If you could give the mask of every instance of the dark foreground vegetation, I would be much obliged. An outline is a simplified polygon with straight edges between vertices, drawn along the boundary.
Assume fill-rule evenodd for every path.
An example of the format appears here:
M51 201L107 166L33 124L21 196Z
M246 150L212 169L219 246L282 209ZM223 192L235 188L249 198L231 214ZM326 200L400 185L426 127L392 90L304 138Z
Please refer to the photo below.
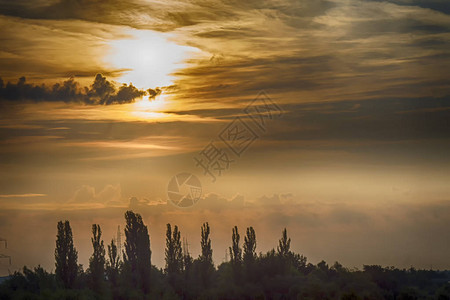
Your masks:
M89 266L85 272L77 260L78 254L73 244L72 231L68 221L58 223L55 253L55 273L50 273L40 267L32 269L24 267L22 272L16 272L0 285L0 299L437 299L441 300L450 299L450 272L426 270L387 268L375 265L367 265L361 270L349 270L337 262L330 266L324 260L316 265L308 263L306 257L290 251L290 239L285 228L276 248L264 254L256 254L256 234L252 227L248 227L242 242L237 226L232 229L231 247L229 249L230 261L221 264L216 268L213 263L209 224L205 223L201 228L201 254L195 259L190 255L186 246L181 241L181 235L178 227L167 224L165 258L166 263L165 268L160 270L151 265L150 239L147 228L139 214L128 211L125 215L126 222L124 251L120 256L114 240L105 248L101 235L101 227L95 223L92 227L92 239L93 252L89 262Z

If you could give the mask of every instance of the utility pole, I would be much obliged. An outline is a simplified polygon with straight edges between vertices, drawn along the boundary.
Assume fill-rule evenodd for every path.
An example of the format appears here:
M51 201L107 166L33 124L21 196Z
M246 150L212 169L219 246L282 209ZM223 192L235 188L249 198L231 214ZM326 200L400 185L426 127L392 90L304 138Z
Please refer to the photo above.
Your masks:
M188 250L189 244L186 238L184 236L183 238L183 242L182 243L183 245L182 246L184 258L185 257L189 255L189 248Z
M118 259L120 260L122 253L122 245L121 238L122 234L120 229L120 225L119 224L117 230L116 243L118 254Z

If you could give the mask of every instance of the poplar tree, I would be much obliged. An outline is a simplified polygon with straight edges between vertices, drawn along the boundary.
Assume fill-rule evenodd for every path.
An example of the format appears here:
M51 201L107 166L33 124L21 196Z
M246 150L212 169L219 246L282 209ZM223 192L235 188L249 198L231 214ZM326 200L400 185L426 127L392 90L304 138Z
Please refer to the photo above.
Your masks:
M126 223L125 232L126 241L125 242L124 263L131 278L131 283L133 287L140 289L146 294L150 291L151 258L150 239L147 226L143 222L141 215L128 210L125 214Z
M169 278L169 282L173 283L175 277L181 274L183 267L183 255L181 241L181 235L179 230L177 226L175 225L173 232L170 224L167 224L166 237L165 262L166 262L165 271Z
M239 244L240 242L240 235L239 235L237 226L235 226L232 230L232 245L233 246L229 247L230 261L233 271L235 279L235 280L239 280L242 262L242 250Z
M78 265L77 261L78 257L78 253L74 246L73 241L73 237L72 232L69 221L66 220L65 222L59 221L57 225L57 235L55 253L55 272L58 279L60 280L64 287L68 289L73 288L75 281L77 277L78 269Z
M119 268L120 264L117 246L113 238L110 245L108 245L108 258L106 270L108 278L108 279L114 287L115 285L116 287L117 283L119 272Z
M104 279L105 273L105 249L103 240L101 240L102 231L101 230L100 225L96 224L92 224L92 233L93 235L91 239L93 248L93 253L89 261L89 269L91 280L92 287L94 291L99 292L101 291Z
M214 266L212 258L212 251L210 235L210 228L208 222L202 224L201 231L201 253L199 257L200 267L200 273L202 282L205 287L209 287L211 281L211 277L214 271Z
M243 260L245 272L248 280L252 280L254 277L254 272L256 257L256 235L254 230L253 227L249 227L248 229L247 227L246 235L244 239L244 249Z
M279 244L277 248L278 255L281 257L286 258L289 256L290 252L290 245L291 239L287 237L287 231L285 227L282 233L282 237L279 241Z

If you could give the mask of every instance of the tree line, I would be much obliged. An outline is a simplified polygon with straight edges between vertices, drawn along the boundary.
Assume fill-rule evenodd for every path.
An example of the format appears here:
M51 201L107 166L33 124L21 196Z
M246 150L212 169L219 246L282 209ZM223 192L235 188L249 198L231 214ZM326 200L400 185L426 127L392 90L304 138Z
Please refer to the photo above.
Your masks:
M253 227L247 227L242 243L237 225L233 227L231 233L231 245L228 249L230 260L215 266L212 257L213 251L210 236L211 230L208 222L201 225L201 251L197 259L192 257L187 246L182 244L180 231L177 225L166 224L165 268L159 269L151 264L150 236L141 215L128 210L125 214L126 225L124 249L120 259L117 243L113 239L105 248L100 225L92 224L92 254L86 271L78 262L78 253L74 245L72 231L69 221L58 221L55 252L55 273L50 273L39 266L32 270L24 266L23 272L16 272L0 285L0 299L437 299L441 300L450 299L450 271L417 270L413 268L401 270L393 267L383 267L375 265L365 265L363 270L351 270L336 262L330 267L324 260L317 264L308 263L305 256L295 253L290 248L291 241L285 228L282 232L281 237L276 248L264 253L256 253L256 233Z

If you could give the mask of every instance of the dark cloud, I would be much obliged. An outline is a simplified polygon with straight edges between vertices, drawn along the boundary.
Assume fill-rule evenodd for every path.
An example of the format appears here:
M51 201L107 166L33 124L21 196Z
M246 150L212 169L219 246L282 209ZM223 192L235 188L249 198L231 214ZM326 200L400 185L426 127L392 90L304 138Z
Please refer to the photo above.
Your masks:
M424 8L432 9L443 13L450 14L450 5L449 5L447 0L391 0L387 2L389 2L394 3L398 5L409 6L418 6ZM372 1L376 2L380 2L383 0L369 0Z
M126 25L126 20L128 15L128 23L133 23L134 18L130 18L130 14L135 14L143 9L142 3L140 4L128 1L119 1L115 0L109 1L64 0L57 1L41 2L40 3L21 1L14 2L8 1L0 1L0 13L4 15L30 19L40 19L57 20L74 19L111 24L118 25Z
M108 24L129 26L140 29L151 29L159 31L169 31L179 28L193 26L210 22L224 22L240 20L249 13L264 14L270 17L285 19L287 24L296 27L311 23L313 17L324 14L328 9L335 6L334 2L322 0L313 0L301 1L291 0L274 2L270 1L247 1L223 0L205 1L199 0L174 3L170 1L166 3L157 2L121 1L116 0L104 1L71 0L43 1L39 3L21 1L12 2L5 0L0 0L0 14L28 19L61 20L73 19Z
M290 124L296 124L296 135L291 131L273 133L272 137L276 139L283 139L288 138L312 140L323 139L358 140L393 140L391 141L434 139L438 138L445 139L449 138L448 123L450 116L450 96L440 98L419 98L375 99L359 101L345 101L333 103L300 104L284 105L285 109L291 112L284 116L282 122L286 122L286 127Z
M148 89L147 91L150 99L151 97L151 99L161 94L162 90L158 88L154 89Z
M44 102L42 101L54 102L79 103L91 105L102 105L121 104L134 102L136 99L148 94L150 99L154 98L162 92L159 88L145 90L140 90L131 84L124 84L118 88L112 82L107 80L103 75L97 74L91 86L82 88L72 77L62 83L57 83L50 87L45 85L35 85L27 83L25 77L21 77L16 84L9 82L5 84L0 77L0 101L13 101L11 102L23 101Z
M401 18L390 20L385 20L381 23L380 20L367 20L356 22L352 26L348 33L348 39L363 38L385 35L394 33L403 34L414 32L417 34L435 34L448 32L449 28L448 24L434 24L428 21L409 19L408 16Z
M0 0L0 14L28 19L61 20L73 19L107 24L129 26L140 29L151 29L161 31L167 31L181 27L195 25L207 21L227 20L236 16L233 7L222 3L218 0L214 5L203 1L194 1L191 3L180 3L180 5L173 5L173 3L145 3L137 1L120 1L116 0L106 1L68 0L51 1L38 4L21 1L15 2Z
M300 99L297 103L283 104L284 114L281 119L272 120L267 126L268 132L261 138L265 141L275 142L274 147L280 147L280 142L308 142L328 140L334 140L339 141L343 144L354 141L405 141L433 139L440 139L444 140L450 137L448 129L450 117L450 96L435 98L430 97L410 98L377 98L365 100L348 100L319 103L301 103ZM176 114L230 120L238 116L251 123L242 110L250 103L251 98L239 108L227 109L196 109L170 112ZM332 147L338 147L334 143Z

